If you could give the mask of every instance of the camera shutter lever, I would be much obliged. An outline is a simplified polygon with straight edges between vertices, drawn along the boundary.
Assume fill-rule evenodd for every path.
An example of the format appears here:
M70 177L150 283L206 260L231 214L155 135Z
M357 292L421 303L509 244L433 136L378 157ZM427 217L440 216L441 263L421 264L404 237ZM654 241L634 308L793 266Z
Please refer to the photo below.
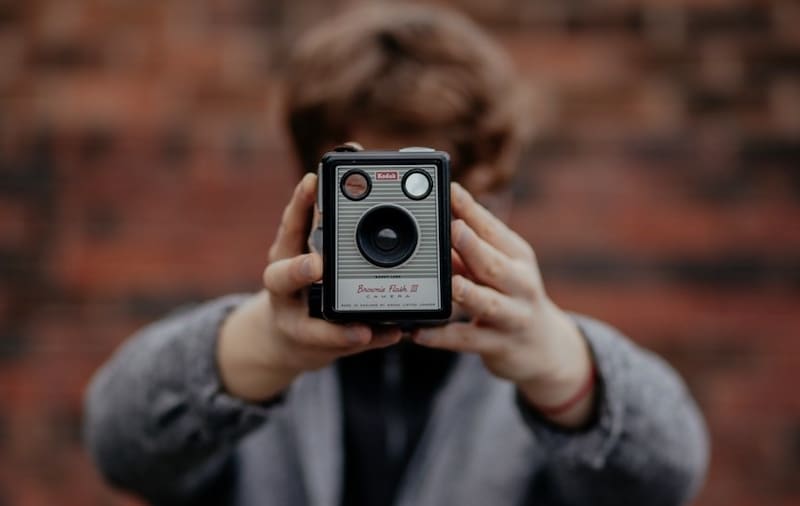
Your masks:
M363 147L359 143L355 142L347 142L332 149L335 152L354 152L363 151Z
M415 147L408 147L402 148L397 151L401 152L435 152L436 150L432 148L428 147L419 147L413 146Z

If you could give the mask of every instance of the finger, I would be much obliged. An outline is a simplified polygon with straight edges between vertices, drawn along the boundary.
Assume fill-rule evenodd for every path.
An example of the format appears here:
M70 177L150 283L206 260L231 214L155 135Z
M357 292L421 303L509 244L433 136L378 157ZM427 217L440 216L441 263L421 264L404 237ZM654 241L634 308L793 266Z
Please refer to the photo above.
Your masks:
M521 326L525 319L525 315L517 301L488 287L476 284L468 279L461 276L453 276L453 300L458 303L462 310L479 324L486 325L501 329L515 329Z
M398 343L402 338L402 329L395 327L390 328L380 329L373 329L372 337L369 343L355 352L355 353L373 349L384 348Z
M341 348L336 349L334 353L339 356L347 356L356 354L371 350L387 347L398 343L402 338L402 331L398 328L390 329L372 329L372 336L367 344L353 347Z
M320 319L308 317L305 313L305 308L298 304L295 311L287 307L279 313L278 324L280 330L290 337L296 344L307 347L334 350L338 350L343 353L350 349L361 347L369 343L372 338L372 331L369 326L362 324L339 325Z
M453 274L457 274L464 275L468 272L466 267L463 261L457 251L451 249L452 268Z
M459 321L470 321L472 318L467 314L459 303L453 301L452 310L451 315L448 321L452 322Z
M481 283L487 285L507 294L516 295L530 296L534 288L530 274L525 272L519 267L520 263L511 259L483 239L461 219L452 222L451 234L453 247L460 256L468 272ZM525 266L530 268L529 263Z
M455 322L457 323L450 323L445 326L422 328L415 331L412 338L418 344L429 347L469 353L488 354L499 352L506 346L502 338L489 329L482 328L470 323Z
M455 216L462 219L474 229L479 236L510 257L528 260L534 259L533 251L528 243L488 210L477 202L467 190L457 183L451 183L451 191L452 209Z
M317 180L317 176L311 173L305 175L295 188L292 198L284 210L276 239L270 251L270 260L273 261L296 256L303 253L309 221L309 212L314 204Z
M279 260L268 265L263 274L263 285L270 293L280 296L292 296L310 284L321 279L323 270L321 257L315 253L310 253L290 258Z

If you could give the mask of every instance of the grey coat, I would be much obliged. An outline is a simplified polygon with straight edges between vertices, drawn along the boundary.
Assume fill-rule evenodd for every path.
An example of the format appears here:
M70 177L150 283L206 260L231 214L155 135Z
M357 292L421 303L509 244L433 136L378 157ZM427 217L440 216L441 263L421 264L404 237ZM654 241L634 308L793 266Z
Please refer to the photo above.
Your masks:
M263 405L249 404L224 393L213 358L217 333L222 320L243 297L229 296L160 321L140 331L94 376L86 397L85 438L98 467L110 482L158 504L193 503L211 497L211 489L225 494L224 502L235 505L282 505L339 506L343 480L344 458L339 385L333 366L300 376L281 399ZM612 328L585 317L575 316L592 350L602 382L597 423L579 432L563 431L538 418L518 397L513 384L490 376L477 356L463 354L436 399L430 420L402 481L397 506L571 505L676 505L686 503L701 486L708 459L708 440L702 418L679 377L664 361L634 345Z

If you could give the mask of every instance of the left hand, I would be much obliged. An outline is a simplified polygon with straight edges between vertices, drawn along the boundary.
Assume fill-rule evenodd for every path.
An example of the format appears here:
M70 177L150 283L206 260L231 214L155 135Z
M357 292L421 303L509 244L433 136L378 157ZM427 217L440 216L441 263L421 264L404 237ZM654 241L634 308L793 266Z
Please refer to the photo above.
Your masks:
M488 370L498 377L514 382L534 406L556 406L571 398L584 384L592 369L592 359L586 343L573 321L550 300L545 292L533 249L528 243L482 206L460 185L453 183L451 190L452 210L456 220L452 222L451 236L455 262L452 282L453 299L471 318L471 322L452 322L444 326L419 329L412 335L415 342L426 346L479 354ZM551 417L557 423L569 426L584 424L592 413L593 391L567 411Z

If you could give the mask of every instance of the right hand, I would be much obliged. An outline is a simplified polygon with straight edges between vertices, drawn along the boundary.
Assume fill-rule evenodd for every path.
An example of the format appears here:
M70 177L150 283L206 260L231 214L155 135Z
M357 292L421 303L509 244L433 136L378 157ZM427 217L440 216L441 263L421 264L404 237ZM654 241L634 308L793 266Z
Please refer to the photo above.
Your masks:
M315 253L303 254L308 216L315 202L317 175L307 174L297 186L289 203L283 212L282 221L269 255L269 264L264 271L263 280L265 289L238 307L227 319L221 328L217 350L218 363L223 383L230 394L252 401L263 401L281 392L301 373L326 366L339 357L394 344L400 340L401 332L397 327L375 331L365 324L341 325L310 317L303 291L308 285L322 279L322 257Z

